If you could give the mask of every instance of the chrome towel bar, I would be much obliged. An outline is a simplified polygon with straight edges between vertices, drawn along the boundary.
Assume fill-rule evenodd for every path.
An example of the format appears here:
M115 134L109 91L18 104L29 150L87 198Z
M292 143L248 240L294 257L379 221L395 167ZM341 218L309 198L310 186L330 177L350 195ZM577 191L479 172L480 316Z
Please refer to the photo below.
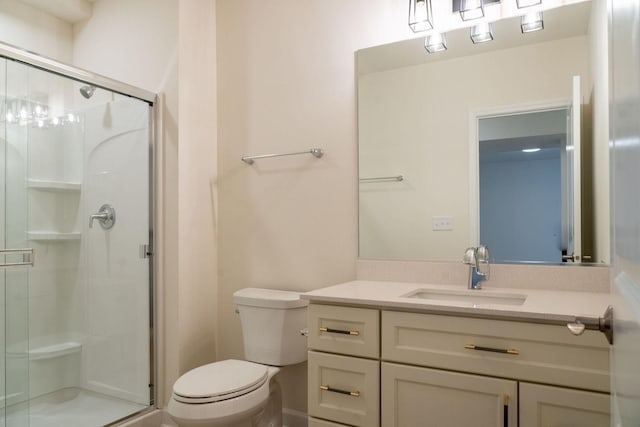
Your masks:
M249 156L245 156L241 158L242 161L250 165L254 163L254 160L259 159L275 157L286 156L307 154L311 154L317 158L323 157L324 151L320 148L312 148L306 151L287 153L270 154Z
M369 182L390 181L401 181L405 180L403 175L398 175L396 176L388 176L378 177L360 178L359 181L362 182Z

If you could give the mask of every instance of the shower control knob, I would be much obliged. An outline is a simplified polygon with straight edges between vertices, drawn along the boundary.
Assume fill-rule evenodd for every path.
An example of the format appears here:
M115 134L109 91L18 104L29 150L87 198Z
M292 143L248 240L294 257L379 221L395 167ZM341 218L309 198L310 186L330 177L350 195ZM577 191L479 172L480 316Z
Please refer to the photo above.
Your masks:
M101 227L106 230L112 228L115 223L116 217L115 209L109 204L103 204L100 208L98 213L92 214L89 217L89 228L93 228L93 221L97 219Z

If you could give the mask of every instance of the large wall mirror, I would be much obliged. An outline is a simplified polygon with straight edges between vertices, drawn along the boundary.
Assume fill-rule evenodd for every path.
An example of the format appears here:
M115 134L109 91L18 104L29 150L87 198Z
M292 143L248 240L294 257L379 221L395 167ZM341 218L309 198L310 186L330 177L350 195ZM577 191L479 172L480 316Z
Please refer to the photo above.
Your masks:
M359 254L361 258L459 261L466 247L482 243L495 248L495 262L551 263L609 262L608 224L597 225L594 211L608 211L608 192L593 193L594 182L608 189L608 158L594 156L594 145L604 143L594 133L595 111L593 94L609 80L600 70L603 60L606 65L606 24L595 14L604 12L594 2L586 1L544 11L545 30L522 35L519 18L508 18L494 23L494 41L477 45L471 44L468 28L447 32L447 51L434 54L425 52L422 37L357 51L359 144ZM572 138L577 136L580 149L571 164ZM571 128L572 110L581 119L577 132ZM540 243L532 238L546 236ZM544 219L543 225L534 222Z

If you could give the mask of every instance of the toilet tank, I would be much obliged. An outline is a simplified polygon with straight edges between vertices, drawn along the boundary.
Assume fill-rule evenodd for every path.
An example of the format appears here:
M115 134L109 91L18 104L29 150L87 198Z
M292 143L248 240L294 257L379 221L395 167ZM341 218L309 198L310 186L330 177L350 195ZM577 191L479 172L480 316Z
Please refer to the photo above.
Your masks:
M253 362L276 366L284 366L304 362L307 358L307 344L306 337L301 334L301 330L306 328L306 321L307 301L300 299L300 293L278 290L251 288L246 288L236 291L233 295L234 302L239 312L242 328L244 347L245 359Z

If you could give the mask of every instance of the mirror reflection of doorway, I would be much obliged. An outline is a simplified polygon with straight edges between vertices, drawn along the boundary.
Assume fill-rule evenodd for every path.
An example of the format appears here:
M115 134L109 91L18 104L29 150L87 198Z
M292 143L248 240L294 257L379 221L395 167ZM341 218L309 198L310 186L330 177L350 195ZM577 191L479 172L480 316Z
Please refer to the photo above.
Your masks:
M562 262L562 257L567 251L569 243L567 217L567 209L573 204L568 201L567 188L571 188L571 172L567 169L568 119L570 112L569 108L550 110L483 118L479 119L479 205L480 241L491 249L492 257L496 262L506 262L525 259L535 262L556 263Z

